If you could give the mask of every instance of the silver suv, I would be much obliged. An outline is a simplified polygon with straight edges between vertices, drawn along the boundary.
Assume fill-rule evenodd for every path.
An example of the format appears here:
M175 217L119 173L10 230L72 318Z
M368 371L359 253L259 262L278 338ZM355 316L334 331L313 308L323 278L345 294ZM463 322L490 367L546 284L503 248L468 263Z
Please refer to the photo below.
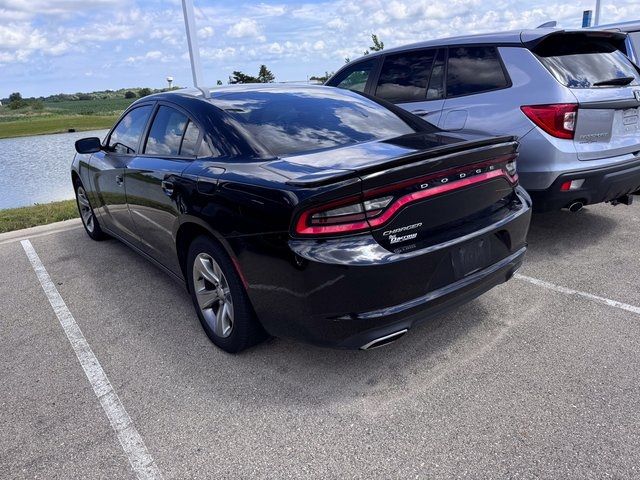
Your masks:
M640 71L619 49L626 37L622 33L580 30L537 29L533 30L468 36L429 41L367 55L346 65L327 81L327 85L356 90L385 99L447 130L486 135L517 135L521 142L518 169L521 183L533 197L535 210L546 211L567 207L577 212L583 205L608 201L615 203L631 203L631 194L640 188Z

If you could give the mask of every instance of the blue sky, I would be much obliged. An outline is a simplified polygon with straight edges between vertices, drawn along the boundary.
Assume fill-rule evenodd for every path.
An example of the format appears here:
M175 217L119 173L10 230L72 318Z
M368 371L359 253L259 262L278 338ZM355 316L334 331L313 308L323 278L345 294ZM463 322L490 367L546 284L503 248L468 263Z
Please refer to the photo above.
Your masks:
M256 74L260 64L265 63L280 81L304 80L309 76L335 70L343 64L345 57L356 58L370 45L370 33L378 33L387 48L421 40L462 34L521 28L531 28L552 19L564 27L579 27L583 10L594 7L596 1L518 0L328 0L320 2L287 1L269 2L193 0L196 6L196 19L205 80L212 85L219 79L225 82L234 69ZM138 86L163 87L167 75L173 76L177 85L189 87L191 80L180 0L0 0L0 99L17 90L25 96L33 96ZM602 0L602 23L639 18L638 0Z

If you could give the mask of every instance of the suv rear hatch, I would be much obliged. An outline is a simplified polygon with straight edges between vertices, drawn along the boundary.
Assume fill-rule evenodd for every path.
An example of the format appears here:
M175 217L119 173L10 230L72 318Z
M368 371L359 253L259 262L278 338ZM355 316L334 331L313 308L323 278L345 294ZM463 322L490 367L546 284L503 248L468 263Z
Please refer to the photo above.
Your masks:
M559 32L553 33L527 45L558 82L570 89L577 101L577 110L573 140L579 160L592 160L622 155L640 151L640 125L639 118L640 96L640 71L619 49L624 42L624 33L592 31L588 32Z
M322 152L328 170L289 180L290 184L315 188L327 183L338 184L349 178L360 178L361 193L317 202L314 197L301 204L295 220L293 234L297 236L312 236L338 235L370 231L381 246L393 251L408 245L415 247L444 242L476 231L496 221L495 215L508 214L516 197L514 187L517 182L515 167L517 143L513 137L466 140L451 135L433 134L425 135L417 134L382 142L375 142L344 148L330 160L330 152ZM316 153L287 159L301 165L317 165L319 160ZM354 157L370 160L358 164Z

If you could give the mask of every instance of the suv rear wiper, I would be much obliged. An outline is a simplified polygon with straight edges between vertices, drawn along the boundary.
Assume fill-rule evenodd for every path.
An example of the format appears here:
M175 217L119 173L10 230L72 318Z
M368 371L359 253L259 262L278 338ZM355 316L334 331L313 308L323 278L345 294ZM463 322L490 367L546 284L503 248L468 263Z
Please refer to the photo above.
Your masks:
M627 85L632 82L635 78L631 76L625 77L619 77L606 80L593 83L592 86L623 86Z

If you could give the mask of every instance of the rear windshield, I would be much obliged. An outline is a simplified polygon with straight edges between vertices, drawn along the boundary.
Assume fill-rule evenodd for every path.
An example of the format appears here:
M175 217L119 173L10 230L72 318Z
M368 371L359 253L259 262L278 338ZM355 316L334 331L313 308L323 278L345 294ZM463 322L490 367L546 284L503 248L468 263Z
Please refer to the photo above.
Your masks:
M326 88L292 89L271 88L267 90L224 93L214 100L215 105L226 111L232 118L236 119L245 131L275 155L280 156L349 145L366 141L387 139L413 133L416 131L394 113L381 105L358 94L350 91Z
M610 42L606 40L579 35L574 38L558 36L547 39L533 50L543 64L559 82L570 88L608 88L640 84L640 75L629 59Z

